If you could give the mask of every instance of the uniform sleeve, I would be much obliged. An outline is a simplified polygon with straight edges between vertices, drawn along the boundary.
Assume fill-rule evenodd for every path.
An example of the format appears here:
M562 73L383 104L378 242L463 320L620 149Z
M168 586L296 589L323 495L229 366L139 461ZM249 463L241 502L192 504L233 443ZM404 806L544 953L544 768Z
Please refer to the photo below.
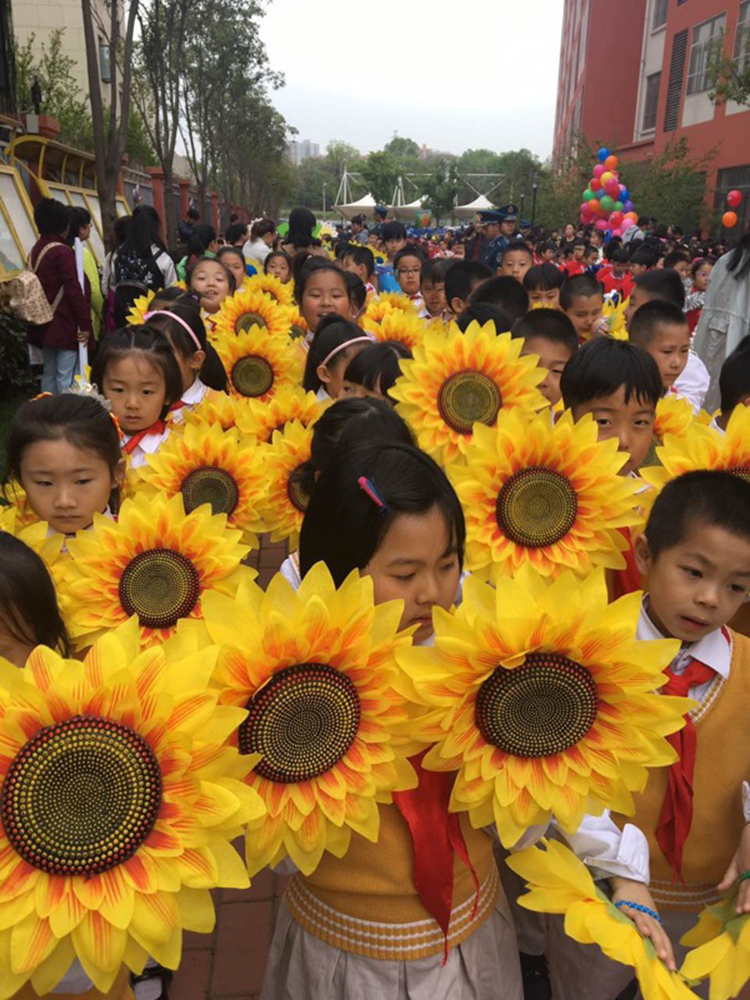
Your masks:
M157 259L157 264L163 275L165 288L176 284L177 280L177 275L174 263L169 255L163 252Z

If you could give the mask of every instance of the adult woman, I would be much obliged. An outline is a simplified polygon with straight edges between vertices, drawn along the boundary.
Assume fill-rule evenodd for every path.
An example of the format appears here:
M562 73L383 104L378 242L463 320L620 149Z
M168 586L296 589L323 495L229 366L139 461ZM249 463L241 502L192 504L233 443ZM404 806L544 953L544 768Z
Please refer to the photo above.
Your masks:
M320 240L312 235L317 223L316 217L309 209L302 207L297 207L290 212L288 233L282 243L282 249L292 257L304 249L313 255L328 256L323 248Z
M256 262L260 265L264 264L267 257L271 250L276 234L276 223L267 217L254 222L250 231L250 238L244 245L243 250L246 260Z
M114 319L118 327L125 324L128 312L134 300L150 290L156 291L174 284L177 279L174 263L167 251L160 232L160 218L152 206L138 206L135 210L125 239L112 258L110 283L114 284Z

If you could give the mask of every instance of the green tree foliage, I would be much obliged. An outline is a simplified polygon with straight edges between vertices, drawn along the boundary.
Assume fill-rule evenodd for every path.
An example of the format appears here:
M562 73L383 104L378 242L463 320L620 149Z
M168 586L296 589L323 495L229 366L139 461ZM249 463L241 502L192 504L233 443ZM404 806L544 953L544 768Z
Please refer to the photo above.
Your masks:
M384 151L390 154L399 160L418 159L420 150L419 146L414 140L404 137L399 137L397 135L385 145Z
M715 149L699 156L692 154L687 139L683 137L668 144L664 151L647 163L627 165L627 183L633 194L633 198L639 215L653 217L666 224L678 225L687 232L696 228L702 220L706 221L707 209L704 201L708 168L716 153Z
M33 32L22 46L17 39L15 45L17 90L19 107L23 110L32 110L31 89L35 77L39 79L42 95L41 109L43 114L56 118L60 124L60 140L66 144L87 150L92 149L92 135L91 116L87 101L83 97L73 72L76 67L76 60L64 53L64 38L65 28L51 32L48 44L41 43L36 45L36 36Z
M742 105L750 105L750 58L746 57L741 61L731 58L719 53L717 57L712 63L708 72L713 85L708 97L717 104L721 104L732 101ZM750 51L750 41L746 41L745 44Z
M439 225L441 219L450 214L455 205L459 186L455 158L444 155L435 158L430 164L430 173L422 182L422 190L427 199L426 205L432 213L435 223Z
M394 154L385 150L371 153L360 171L372 195L377 202L390 203L397 185L398 179L402 174L402 165Z

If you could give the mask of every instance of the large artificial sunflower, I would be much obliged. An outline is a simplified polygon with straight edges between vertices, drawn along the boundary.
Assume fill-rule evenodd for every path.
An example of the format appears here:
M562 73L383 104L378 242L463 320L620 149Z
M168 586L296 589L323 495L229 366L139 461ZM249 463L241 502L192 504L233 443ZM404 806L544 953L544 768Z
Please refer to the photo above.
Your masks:
M214 344L218 340L248 331L255 327L261 329L266 338L287 336L290 329L290 312L286 307L280 306L274 297L249 285L245 285L233 295L226 298L215 318L215 329L211 337Z
M263 456L266 480L265 498L261 503L259 510L267 531L271 533L272 541L289 540L291 550L296 549L303 517L309 502L309 497L294 475L304 463L310 460L312 435L312 427L306 427L297 419L286 423L283 429L274 433L272 443L265 446Z
M187 514L208 503L212 514L225 514L229 525L242 531L242 541L255 548L258 544L257 532L263 531L263 523L258 514L258 507L265 491L265 475L261 450L252 442L242 437L236 429L224 431L217 424L187 425L183 434L173 435L156 454L147 456L147 465L141 469L139 488L147 498L163 493L170 497L181 494Z
M250 400L243 397L228 394L224 392L209 392L201 403L193 409L185 407L183 411L184 415L183 419L180 423L172 425L172 434L182 431L188 426L193 425L216 424L224 431L243 426L244 422L250 419Z
M465 461L448 467L465 512L467 525L466 568L491 581L513 574L528 562L543 575L556 575L568 568L583 576L597 566L625 568L622 552L627 544L619 528L638 525L637 501L638 481L618 474L628 456L617 450L617 441L598 442L595 422L589 417L576 423L567 411L552 425L548 411L531 418L516 411L502 411L494 428L477 425L465 452Z
M241 432L260 443L271 443L275 432L280 431L293 419L306 427L312 426L327 406L318 400L315 393L306 391L300 387L286 387L266 402L250 400L240 422Z
M416 348L422 344L425 338L426 326L424 320L420 318L416 310L407 311L392 309L385 314L379 322L365 316L362 322L363 329L373 335L378 342L396 342L401 344L413 354Z
M532 847L507 858L507 865L526 882L529 892L517 900L523 907L536 912L564 915L566 934L579 943L597 945L605 955L613 960L634 968L644 1000L694 1000L695 996L679 974L670 972L658 956L650 940L643 937L629 918L624 914L598 889L585 865L564 845L555 841L544 841L545 848Z
M407 296L400 293L382 293L370 300L363 316L363 326L365 320L375 323L381 323L385 317L395 310L418 316L418 311L411 300Z
M127 321L128 325L142 325L146 322L145 318L146 314L150 312L153 300L158 293L151 289L147 294L136 299L128 312ZM187 291L187 284L183 281L177 281L173 287L177 287L184 291Z
M61 555L65 536L58 532L48 533L48 523L40 521L32 521L24 517L20 509L13 506L0 506L0 532L5 532L20 540L40 556L47 566L51 567L57 562Z
M653 432L659 444L663 443L667 434L680 436L688 432L694 420L694 408L688 399L672 394L668 394L657 402L656 415Z
M97 514L91 531L81 532L67 543L71 561L66 566L66 584L61 597L75 647L86 648L107 631L135 614L138 618L144 645L157 645L173 634L180 620L200 617L202 600L206 592L215 589L231 595L250 570L240 565L250 548L240 543L240 531L228 528L225 514L213 515L206 505L186 514L182 496L149 498L139 493L123 503L117 522Z
M464 582L463 602L454 615L434 609L435 647L400 651L398 661L410 678L426 714L412 723L411 736L433 746L424 758L427 769L458 772L450 801L453 812L467 811L475 828L495 823L504 845L512 846L529 826L548 822L553 813L565 830L576 831L585 813L600 814L605 807L629 815L635 810L631 793L644 790L649 768L673 763L676 754L664 737L680 729L692 701L654 694L664 683L663 671L679 649L676 640L635 641L641 594L629 595L608 606L604 570L597 570L582 581L567 571L551 583L526 565L513 578L499 577L495 589L470 575Z
M529 415L549 405L536 387L545 376L533 356L520 357L523 341L508 334L497 335L491 322L482 327L474 321L462 336L447 336L443 333L426 332L422 346L416 347L414 359L401 361L402 375L390 391L391 397L398 401L397 408L416 433L419 446L446 465L466 450L476 423L494 427L501 409L519 407Z
M266 804L269 816L249 825L246 840L247 863L252 874L288 855L302 872L310 875L326 850L340 857L347 851L352 830L375 842L379 831L378 803L389 802L393 791L416 787L416 776L405 756L415 748L398 736L407 721L406 701L393 689L398 671L393 654L411 641L407 633L399 632L400 602L374 605L372 581L353 572L337 591L326 565L320 563L306 575L297 593L279 573L264 593L254 585L243 588L236 601L213 594L206 599L203 627L221 650L214 681L221 689L220 701L248 709L249 715L236 734L240 752L263 755L246 780Z
M243 888L248 884L245 866L230 844L246 821L266 813L262 800L246 783L247 772L260 758L244 758L226 742L245 714L222 704L209 683L219 650L203 648L198 655L166 645L143 651L136 621L131 621L101 638L83 662L63 658L43 645L34 649L23 671L0 665L0 744L0 998L9 998L30 980L39 996L52 991L77 958L99 992L110 990L123 964L140 974L149 955L172 970L180 963L183 931L211 932L216 921L210 891L216 887Z
M278 305L286 307L291 306L293 302L293 287L291 282L285 284L273 274L259 274L249 277L245 281L244 288L255 292L259 291L271 296Z
M285 386L298 386L302 380L302 360L290 339L284 335L270 336L267 330L256 326L237 334L223 334L214 344L228 376L230 391L233 395L249 399L255 399L265 402Z
M718 903L703 910L700 914L698 924L682 937L681 943L692 949L685 958L681 971L684 976L692 981L710 978L710 1000L730 1000L738 995L750 978L750 915L736 913L737 893L736 889Z
M605 300L603 311L603 316L607 322L609 334L613 339L623 340L627 340L628 336L625 319L625 312L629 299L615 304L610 300Z
M309 327L303 315L296 306L291 306L289 312L289 335L293 340L304 339L309 333Z

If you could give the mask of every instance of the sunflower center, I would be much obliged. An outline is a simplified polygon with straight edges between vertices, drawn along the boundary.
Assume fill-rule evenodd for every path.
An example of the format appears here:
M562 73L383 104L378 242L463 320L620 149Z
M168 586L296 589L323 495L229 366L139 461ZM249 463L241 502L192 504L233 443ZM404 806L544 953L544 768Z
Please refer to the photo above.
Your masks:
M78 716L44 728L28 741L11 763L2 790L0 806L3 826L14 849L28 864L49 874L95 876L119 865L134 855L149 835L156 820L161 802L162 785L159 764L145 739L125 725L102 718Z
M200 592L200 577L193 563L182 554L169 549L152 549L139 554L126 566L121 575L119 586L119 596L121 604L128 616L136 614L142 627L167 629L175 626L180 619L189 615L196 605Z
M189 513L205 503L210 504L213 514L233 514L239 502L239 488L233 476L225 470L217 467L204 466L191 471L183 480L180 488L186 512Z
M235 323L235 333L247 332L254 326L266 329L267 325L265 318L258 313L250 311L244 313L239 316Z
M484 373L473 370L464 370L451 375L444 381L438 392L437 402L441 417L450 428L461 434L471 434L474 423L479 422L491 427L495 423L502 404L502 395L497 385Z
M347 753L358 732L361 714L360 699L356 688L347 675L326 664L304 663L290 666L279 671L248 703L249 717L239 728L239 749L242 754L261 753L264 759L254 768L258 774L271 781L282 783L298 783L320 776L333 768Z
M310 497L308 493L296 479L296 475L302 467L298 466L289 476L287 484L287 491L288 499L295 508L302 513L306 512L309 503Z
M732 468L729 470L732 474L741 478L745 480L750 481L750 466L744 465L746 466L739 466Z
M530 548L543 547L557 542L569 532L576 520L578 507L576 492L568 479L556 471L541 467L530 467L518 471L503 484L496 501L496 520L503 534L518 545Z
M482 685L477 696L475 711L476 724L485 740L506 753L521 757L544 757L560 753L578 743L588 732L596 719L598 707L597 686L589 671L579 664L555 653L535 653L527 655L524 665L513 669L498 667Z
M291 339L296 339L303 338L307 335L307 330L303 327L297 324L293 324L290 329L289 335Z
M263 396L271 390L274 382L274 372L272 366L265 358L255 355L248 355L241 358L234 364L231 374L231 380L237 392L244 397L255 398Z

